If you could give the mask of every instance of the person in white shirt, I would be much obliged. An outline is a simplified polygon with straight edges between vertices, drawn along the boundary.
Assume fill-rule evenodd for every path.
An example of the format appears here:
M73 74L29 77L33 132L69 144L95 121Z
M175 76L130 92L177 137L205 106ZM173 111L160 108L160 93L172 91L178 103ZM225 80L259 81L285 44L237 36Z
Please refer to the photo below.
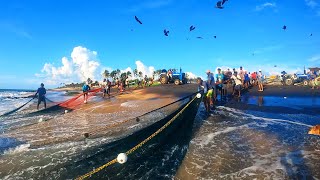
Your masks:
M241 78L237 73L236 71L232 76L231 79L233 79L235 83L235 86L234 91L232 95L234 95L235 91L238 91L238 96L241 97L241 90L242 80Z

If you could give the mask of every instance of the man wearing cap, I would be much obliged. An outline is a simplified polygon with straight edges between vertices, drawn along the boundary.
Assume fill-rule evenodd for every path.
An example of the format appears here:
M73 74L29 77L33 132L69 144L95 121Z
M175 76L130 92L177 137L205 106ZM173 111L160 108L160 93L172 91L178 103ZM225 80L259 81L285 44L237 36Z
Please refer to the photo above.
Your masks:
M42 87L38 88L38 89L35 95L34 94L35 98L38 93L38 99L37 110L39 110L39 106L42 101L44 102L44 106L46 109L46 99L45 101L46 97L45 99L46 89L44 88L44 84L42 82L40 86Z

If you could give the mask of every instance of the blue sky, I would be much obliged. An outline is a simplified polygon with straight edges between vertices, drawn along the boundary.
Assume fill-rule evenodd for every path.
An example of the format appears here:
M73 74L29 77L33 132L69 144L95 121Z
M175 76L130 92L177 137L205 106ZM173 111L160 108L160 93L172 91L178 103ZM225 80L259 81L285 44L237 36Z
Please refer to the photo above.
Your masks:
M146 67L153 66L157 69L164 68L177 68L181 67L186 71L202 76L207 69L213 70L217 67L237 67L241 65L250 72L260 68L268 72L274 72L283 70L294 71L303 69L303 66L320 66L320 0L284 0L280 1L258 0L229 0L222 10L214 8L216 1L210 0L117 0L93 1L77 0L46 0L42 1L34 0L7 0L0 3L0 88L36 88L40 82L50 80L54 73L51 68L60 69L55 82L50 82L51 87L63 79L80 80L73 77L77 70L71 55L75 48L80 46L85 49L83 53L91 53L87 59L98 63L94 70L96 74L106 67L113 69L136 68L136 61L140 60ZM73 68L71 72L63 68L62 60L65 56ZM45 63L50 64L51 70L43 71ZM143 25L138 24L134 19L135 15L139 17ZM164 28L170 31L168 38L163 35ZM194 31L188 32L191 25L197 27ZM287 25L287 31L282 30L283 25ZM205 39L196 39L198 35ZM64 76L64 72L70 73Z

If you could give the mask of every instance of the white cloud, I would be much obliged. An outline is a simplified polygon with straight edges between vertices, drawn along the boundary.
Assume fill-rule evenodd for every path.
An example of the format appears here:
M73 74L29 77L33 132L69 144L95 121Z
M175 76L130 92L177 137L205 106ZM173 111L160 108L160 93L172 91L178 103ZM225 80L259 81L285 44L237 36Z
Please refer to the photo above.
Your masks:
M96 51L92 51L84 47L79 46L74 48L71 54L71 60L64 56L61 60L61 66L56 66L51 63L45 63L40 73L36 73L35 76L39 83L39 79L47 85L52 86L62 85L60 84L66 83L66 84L74 82L74 83L86 81L88 77L95 81L98 80L98 81L103 79L102 73L107 69L110 73L113 69L111 67L107 67L102 65L98 62L97 53ZM152 77L155 70L154 66L148 66L144 64L139 60L135 61L137 72L142 72L143 76L147 75L148 77ZM133 68L128 67L119 71L122 73L130 71L133 75L129 78L134 80L133 73ZM194 74L190 73L191 77L196 77Z
M63 57L61 61L62 65L63 66L57 67L50 63L46 63L42 69L40 74L38 73L34 75L37 77L43 79L46 84L53 85L59 85L60 83L81 82L85 81L88 78L95 80L101 76L101 72L100 75L97 70L100 65L97 59L97 52L90 50L84 47L79 46L74 48L71 54L71 59L73 59L69 61L67 57Z
M266 2L266 3L256 6L255 10L258 11L260 11L266 8L271 8L275 9L277 7L276 4L277 3Z
M141 71L144 77L146 74L148 77L152 77L153 75L154 70L155 72L155 68L153 66L149 66L149 67L145 65L139 60L135 62L137 67L138 72L139 72Z
M187 78L190 79L195 79L199 77L199 76L196 75L191 72L186 72Z
M98 75L97 76L96 71L97 69L100 65L97 60L97 52L95 51L91 51L88 49L84 47L79 46L74 48L72 53L71 54L72 59L74 64L76 67L76 72L78 75L81 81L84 81L89 78L94 79L96 79Z

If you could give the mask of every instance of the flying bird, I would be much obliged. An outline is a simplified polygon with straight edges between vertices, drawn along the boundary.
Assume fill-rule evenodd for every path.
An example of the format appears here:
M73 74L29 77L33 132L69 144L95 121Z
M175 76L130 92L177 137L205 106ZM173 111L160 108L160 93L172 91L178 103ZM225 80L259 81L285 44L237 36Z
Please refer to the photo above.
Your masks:
M277 67L277 65L274 65L274 67Z
M199 39L203 39L203 38L199 36L200 37L196 37Z
M167 36L168 36L169 30L168 32L165 28L164 31L164 35Z
M216 8L223 9L224 8L223 5L224 5L226 1L229 1L227 0L221 0L223 1L218 1L216 5Z
M142 22L137 18L139 17L135 16L135 20L140 24L142 24Z
M222 1L218 1L216 5L216 8L221 9L223 9L222 5Z
M190 32L196 29L195 28L192 24L192 27L191 25L189 29L190 31Z
M214 36L215 40L217 37L218 36Z
M287 29L287 26L285 24L282 29L285 30Z
M311 32L310 36L314 35L312 34Z

